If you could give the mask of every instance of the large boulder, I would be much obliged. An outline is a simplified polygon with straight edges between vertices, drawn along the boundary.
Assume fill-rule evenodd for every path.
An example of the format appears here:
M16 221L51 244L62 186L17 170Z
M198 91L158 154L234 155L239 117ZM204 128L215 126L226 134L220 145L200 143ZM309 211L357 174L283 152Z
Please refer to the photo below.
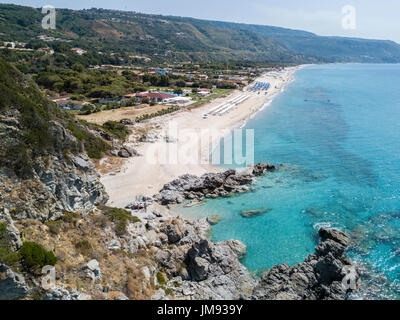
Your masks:
M83 273L85 278L88 278L95 282L101 280L102 276L101 275L101 271L99 262L95 259L93 259L84 265L82 268Z
M253 168L253 175L258 176L264 175L267 172L271 172L276 170L276 167L273 165L265 163L258 163L260 164L256 164Z

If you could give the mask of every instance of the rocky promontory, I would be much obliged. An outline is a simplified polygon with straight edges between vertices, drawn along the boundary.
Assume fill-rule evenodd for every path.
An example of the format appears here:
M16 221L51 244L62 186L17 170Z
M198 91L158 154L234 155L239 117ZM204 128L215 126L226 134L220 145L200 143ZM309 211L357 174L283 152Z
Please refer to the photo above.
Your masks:
M321 241L315 249L315 253L308 256L303 262L291 267L285 264L275 266L268 272L262 275L261 279L255 287L252 294L245 298L256 300L269 300L273 299L286 300L344 300L349 293L356 291L360 284L360 277L355 266L349 257L345 253L346 248L349 244L349 237L344 233L335 229L330 230L321 228L318 233Z
M253 183L256 177L264 175L269 172L276 170L276 167L270 164L260 163L256 165L240 171L231 169L220 173L207 173L200 177L194 175L186 174L167 184L163 188L158 194L154 196L156 201L163 205L176 204L182 203L185 199L200 201L206 198L228 197L234 194L248 192L250 189L249 185Z

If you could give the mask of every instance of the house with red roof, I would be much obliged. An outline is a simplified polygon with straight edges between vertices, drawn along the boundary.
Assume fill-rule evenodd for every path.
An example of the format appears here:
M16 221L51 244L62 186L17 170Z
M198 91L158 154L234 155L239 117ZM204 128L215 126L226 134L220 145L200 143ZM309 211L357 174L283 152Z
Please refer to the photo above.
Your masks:
M211 94L211 90L206 88L201 88L197 89L197 94L200 96L207 96Z

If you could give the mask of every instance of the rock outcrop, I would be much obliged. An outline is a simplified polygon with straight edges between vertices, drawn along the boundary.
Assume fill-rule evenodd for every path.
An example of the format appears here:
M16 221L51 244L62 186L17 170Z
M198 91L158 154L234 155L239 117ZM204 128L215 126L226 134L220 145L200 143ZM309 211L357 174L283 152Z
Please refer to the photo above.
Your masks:
M8 267L4 265L0 264L0 299L5 300L14 300L26 297L31 289L26 282L24 277L20 274L13 271Z
M0 208L8 209L10 215L13 220L29 218L45 221L61 217L64 211L74 211L89 212L98 204L106 203L108 198L93 164L85 153L98 157L109 147L104 141L92 135L87 127L66 113L59 110L55 104L47 99L32 80L4 61L0 59L2 89L0 95Z
M344 300L347 294L356 290L360 282L360 278L356 267L344 252L349 243L349 239L346 234L338 230L321 228L318 232L322 242L316 247L314 254L308 256L303 262L291 267L286 264L274 266L270 271L262 275L261 280L254 289L253 294L247 297L248 299L261 300Z
M50 290L43 295L42 300L84 300L84 301L88 300L92 300L92 298L90 295L80 292L76 290L72 290L70 291L61 286Z
M96 259L92 259L92 260L85 264L82 268L83 273L84 277L92 280L93 282L101 280L102 276L101 275L101 271L99 263Z
M82 154L81 155L73 156L69 161L55 156L48 159L48 164L38 161L32 179L22 179L4 174L0 174L0 189L1 193L0 202L0 207L7 209L12 219L17 220L29 218L45 221L57 219L62 216L65 211L86 213L94 209L96 205L107 203L108 197L93 164L86 155Z
M195 199L200 201L206 198L228 197L235 193L241 193L248 192L250 189L248 185L253 183L256 176L259 176L271 171L275 170L275 166L261 163L253 167L247 168L242 171L230 170L220 173L207 173L200 177L188 174L184 175L173 181L165 185L161 191L153 197L162 205L181 203L186 199Z
M238 299L243 292L250 292L255 282L247 270L239 261L246 253L246 246L239 241L234 240L217 243L213 243L206 237L210 226L206 220L190 221L178 218L174 218L163 223L159 231L166 236L168 249L159 250L155 255L156 259L170 277L167 288L173 291L174 296L186 299Z

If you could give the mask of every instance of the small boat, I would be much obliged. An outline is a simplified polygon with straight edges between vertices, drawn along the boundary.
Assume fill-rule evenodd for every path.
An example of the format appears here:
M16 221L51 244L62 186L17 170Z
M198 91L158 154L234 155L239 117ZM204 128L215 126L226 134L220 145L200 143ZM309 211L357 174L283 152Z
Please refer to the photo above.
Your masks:
M203 119L207 119L208 118L208 114L203 114Z

